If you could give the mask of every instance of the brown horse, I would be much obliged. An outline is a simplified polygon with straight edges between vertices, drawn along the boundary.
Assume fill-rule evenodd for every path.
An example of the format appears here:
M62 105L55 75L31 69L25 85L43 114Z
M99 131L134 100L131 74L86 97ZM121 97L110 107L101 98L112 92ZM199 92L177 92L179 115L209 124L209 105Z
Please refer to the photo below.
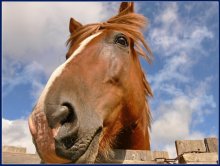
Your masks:
M152 54L144 39L141 31L146 24L146 20L144 16L134 13L134 4L131 2L122 2L118 14L110 19L106 22L93 24L84 25L71 18L69 28L71 34L68 41L69 49L66 55L67 60L54 71L44 89L29 119L29 125L35 146L42 160L46 163L91 163L100 161L104 158L108 158L113 149L131 149L150 150L149 134L150 122L150 112L147 97L152 96L152 92L150 87L141 68L138 55L141 55L151 62ZM143 51L142 46L147 50Z

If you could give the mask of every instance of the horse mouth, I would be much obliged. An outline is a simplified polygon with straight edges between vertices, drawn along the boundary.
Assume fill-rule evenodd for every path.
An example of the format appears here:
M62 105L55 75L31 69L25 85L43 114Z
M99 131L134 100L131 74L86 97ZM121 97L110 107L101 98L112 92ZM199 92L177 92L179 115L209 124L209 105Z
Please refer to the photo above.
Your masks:
M94 163L97 156L99 145L99 137L101 133L102 129L100 126L93 134L86 134L81 137L77 138L74 142L70 137L65 138L65 141L63 142L57 141L55 137L55 144L56 154L61 157L71 160L71 163Z

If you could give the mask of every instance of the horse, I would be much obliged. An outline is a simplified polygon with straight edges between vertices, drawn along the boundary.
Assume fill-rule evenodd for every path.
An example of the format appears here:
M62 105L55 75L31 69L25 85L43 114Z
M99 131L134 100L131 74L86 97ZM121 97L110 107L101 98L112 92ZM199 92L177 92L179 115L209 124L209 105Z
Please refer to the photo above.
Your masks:
M30 129L35 147L43 163L97 163L109 158L113 155L115 149L123 149L150 150L150 137L149 133L151 121L151 116L148 98L154 96L141 66L139 56L144 57L150 64L153 59L152 53L144 37L142 31L147 24L147 19L142 15L134 12L134 2L122 2L116 15L104 22L83 25L73 18L70 19L69 28L70 36L67 41L68 49L65 62L55 69L42 92L28 120Z

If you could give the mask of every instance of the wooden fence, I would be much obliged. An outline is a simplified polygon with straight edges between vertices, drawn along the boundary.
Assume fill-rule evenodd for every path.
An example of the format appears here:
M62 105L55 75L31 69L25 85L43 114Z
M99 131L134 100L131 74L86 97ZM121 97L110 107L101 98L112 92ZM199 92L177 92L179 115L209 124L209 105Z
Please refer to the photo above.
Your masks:
M218 138L206 138L203 140L176 140L175 143L177 156L174 158L169 158L168 152L164 151L156 151L134 150L120 150L118 149L114 150L115 154L114 157L104 163L111 163L134 164L165 164L169 163L182 164L218 164ZM8 147L3 147L3 156L2 154L3 163L19 164L24 163L40 163L40 159L37 154L27 154L24 149L20 150L15 147L10 147L6 146Z

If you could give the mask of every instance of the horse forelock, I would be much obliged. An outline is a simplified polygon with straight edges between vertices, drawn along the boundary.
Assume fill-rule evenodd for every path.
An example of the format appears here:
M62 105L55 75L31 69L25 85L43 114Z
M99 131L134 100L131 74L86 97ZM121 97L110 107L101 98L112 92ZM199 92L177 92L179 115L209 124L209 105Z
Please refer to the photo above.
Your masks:
M79 43L86 38L91 35L102 29L106 29L117 30L122 32L129 37L134 41L135 49L137 53L137 54L142 56L150 63L152 62L153 56L153 55L147 43L144 38L143 33L142 35L142 30L147 24L147 20L143 15L134 13L129 13L125 15L118 15L111 18L108 21L99 23L88 24L81 27L76 33L72 34L71 35L69 39L67 41L67 46L68 44L70 49L71 48L73 44ZM144 47L147 51L143 51L142 47Z

